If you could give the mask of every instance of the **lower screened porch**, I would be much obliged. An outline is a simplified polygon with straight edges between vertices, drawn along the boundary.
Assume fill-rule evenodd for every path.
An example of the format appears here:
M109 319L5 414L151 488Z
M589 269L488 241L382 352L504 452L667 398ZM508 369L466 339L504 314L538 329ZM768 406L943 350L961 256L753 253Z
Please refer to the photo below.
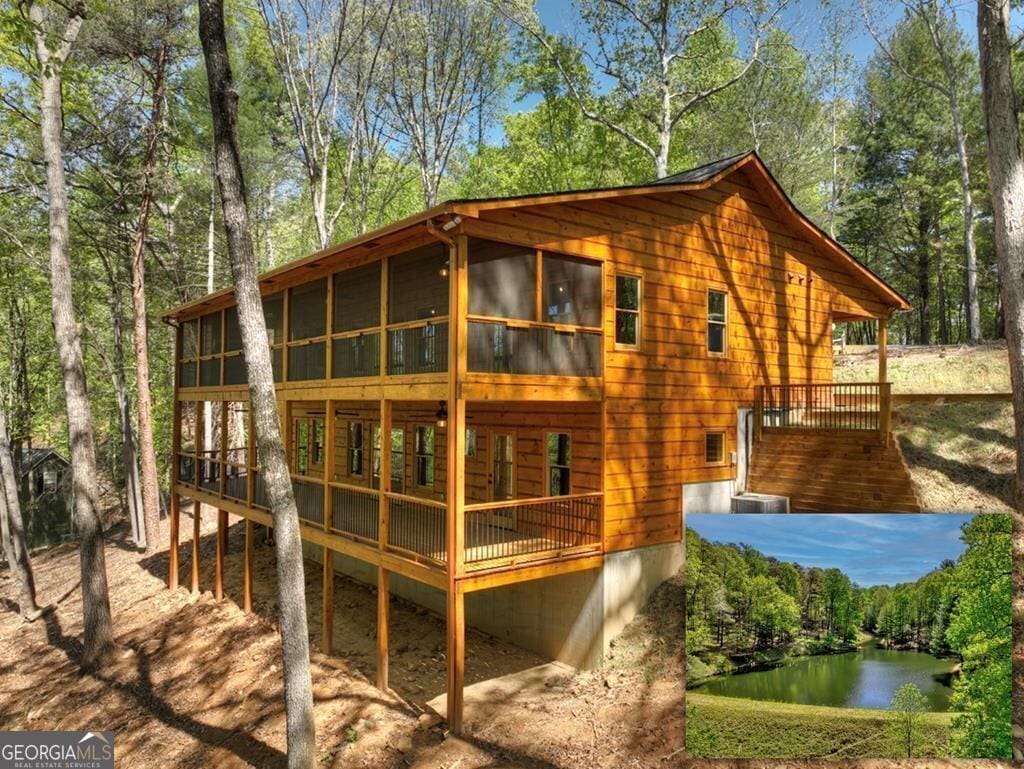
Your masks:
M338 550L377 563L382 552L415 568L446 576L449 571L449 520L461 519L461 550L457 578L593 555L601 552L602 496L600 403L474 402L466 404L464 449L458 474L463 480L464 503L453 516L449 487L449 423L446 403L414 401L299 401L281 403L284 437L303 537L338 543ZM248 403L242 401L183 401L176 489L180 495L239 513L269 513L266 490L256 455Z

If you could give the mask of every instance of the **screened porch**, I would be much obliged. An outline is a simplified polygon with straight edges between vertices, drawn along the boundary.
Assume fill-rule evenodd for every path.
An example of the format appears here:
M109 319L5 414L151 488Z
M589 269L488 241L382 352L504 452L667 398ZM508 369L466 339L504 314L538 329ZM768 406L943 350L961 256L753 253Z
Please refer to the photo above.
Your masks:
M388 434L382 433L380 405L363 402L300 401L286 404L284 435L300 521L307 525L372 549L383 550L432 568L448 569L448 527L452 512L447 497L447 416L444 402L400 402L390 406ZM468 408L464 472L465 506L458 514L463 526L463 561L466 572L600 551L602 510L599 411L588 404L579 404L575 413L565 414L564 404L531 404L530 410L510 404L475 404ZM255 455L248 404L241 401L200 401L183 404L181 444L177 467L179 486L204 493L212 498L266 511L270 505Z

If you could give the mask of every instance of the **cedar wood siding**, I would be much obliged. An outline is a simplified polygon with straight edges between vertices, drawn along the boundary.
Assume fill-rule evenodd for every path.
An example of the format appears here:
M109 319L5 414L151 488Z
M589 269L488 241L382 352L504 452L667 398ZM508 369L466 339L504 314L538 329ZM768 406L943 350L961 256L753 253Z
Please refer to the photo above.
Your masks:
M755 384L832 381L832 316L887 317L892 312L865 280L797 232L759 189L763 178L740 168L708 189L481 211L480 234L522 242L526 239L537 247L605 260L605 398L607 411L605 445L605 550L614 551L682 539L681 484L734 478L735 466L704 467L703 429L724 428L727 433L726 455L736 447L736 409L753 403ZM640 350L614 350L614 276L618 271L643 277ZM721 359L706 353L706 292L710 287L729 293L727 356Z

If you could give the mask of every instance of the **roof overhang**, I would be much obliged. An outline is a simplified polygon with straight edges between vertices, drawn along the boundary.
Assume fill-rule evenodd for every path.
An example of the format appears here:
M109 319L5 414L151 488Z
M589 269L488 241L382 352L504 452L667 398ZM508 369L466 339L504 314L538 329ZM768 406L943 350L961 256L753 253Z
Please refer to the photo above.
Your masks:
M815 224L796 207L756 152L751 151L647 184L496 198L472 198L451 200L363 235L318 251L304 258L287 263L260 275L260 286L264 294L274 293L281 288L301 281L293 278L315 271L324 271L356 256L362 250L368 254L381 246L382 241L397 242L418 232L428 233L435 219L454 216L477 217L484 212L518 207L705 190L743 168L765 182L760 188L769 198L768 202L783 214L795 230L863 282L894 312L911 310L911 305L902 295ZM227 287L164 313L161 317L166 321L188 318L231 304L234 289Z

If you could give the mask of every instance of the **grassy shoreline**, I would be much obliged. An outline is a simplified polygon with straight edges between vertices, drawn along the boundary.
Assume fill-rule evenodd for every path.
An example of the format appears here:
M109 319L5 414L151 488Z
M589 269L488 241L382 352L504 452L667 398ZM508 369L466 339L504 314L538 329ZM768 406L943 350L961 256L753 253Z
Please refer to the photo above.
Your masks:
M769 702L688 692L686 696L686 748L693 758L745 758L778 759L824 758L837 759L868 758L907 758L891 726L891 717L886 710L829 707ZM920 735L915 741L914 757L941 757L948 756L951 713L924 713L922 717Z

